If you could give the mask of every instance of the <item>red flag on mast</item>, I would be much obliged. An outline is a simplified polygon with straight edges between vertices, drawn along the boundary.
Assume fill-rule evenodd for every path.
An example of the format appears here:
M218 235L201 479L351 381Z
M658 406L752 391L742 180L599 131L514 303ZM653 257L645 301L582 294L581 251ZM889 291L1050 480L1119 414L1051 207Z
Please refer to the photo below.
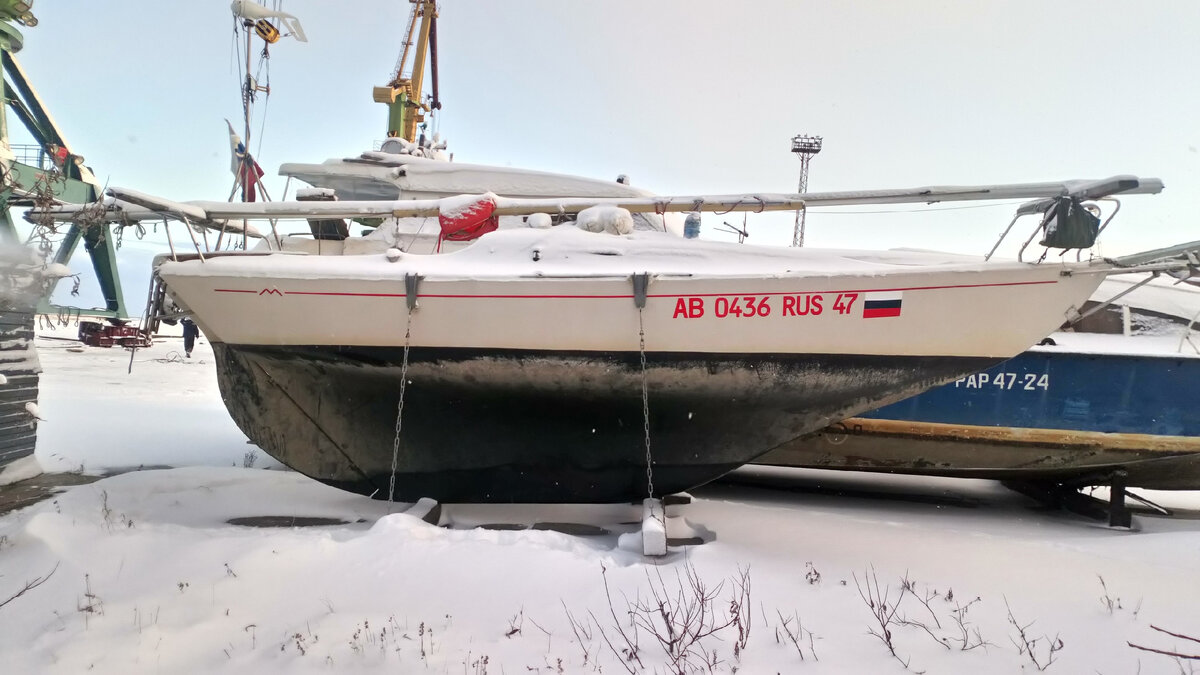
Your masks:
M248 152L245 146L238 135L234 130L230 122L226 120L229 131L231 147L231 170L237 178L236 185L241 187L244 202L256 202L256 188L258 181L264 174L263 170Z

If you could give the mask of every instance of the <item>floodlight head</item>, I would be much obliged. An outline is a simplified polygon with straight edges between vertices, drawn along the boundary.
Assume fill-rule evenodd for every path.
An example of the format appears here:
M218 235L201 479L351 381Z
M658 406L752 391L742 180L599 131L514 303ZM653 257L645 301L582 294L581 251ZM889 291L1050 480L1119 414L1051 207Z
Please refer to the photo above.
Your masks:
M792 138L792 146L791 150L793 153L811 155L819 153L822 147L822 137L818 136L801 135L797 135Z

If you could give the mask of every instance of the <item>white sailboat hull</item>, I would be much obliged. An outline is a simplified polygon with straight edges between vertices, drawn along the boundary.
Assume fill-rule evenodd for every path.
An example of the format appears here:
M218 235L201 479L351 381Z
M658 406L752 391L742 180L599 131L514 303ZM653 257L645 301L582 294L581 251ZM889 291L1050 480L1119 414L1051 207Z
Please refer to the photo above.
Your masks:
M1101 277L1082 267L1005 263L983 265L951 259L931 266L918 254L853 258L851 253L823 254L805 251L758 261L759 273L735 259L728 273L706 270L686 273L688 260L667 262L613 246L616 236L580 234L612 249L592 253L601 263L575 271L547 258L552 250L542 251L541 260L506 255L503 266L489 263L486 255L405 256L390 263L383 254L347 256L236 256L163 263L158 271L174 295L192 310L212 341L244 345L305 345L402 346L407 331L413 347L580 351L637 351L640 319L631 276L648 272L650 280L640 317L648 352L917 355L1009 358L1059 326L1093 292ZM490 249L515 239L522 247L551 249L554 235L532 240L526 232L499 232L484 238L470 248ZM410 326L405 280L410 274L421 276ZM671 239L672 245L686 252L690 242ZM890 303L895 311L872 312L872 307ZM695 244L709 252L718 245ZM814 270L814 258L826 266Z
M752 248L640 235L630 237L529 230L489 234L461 252L431 257L247 255L164 262L157 269L173 299L195 316L217 350L219 383L233 417L252 440L289 466L335 486L386 498L396 458L395 499L435 498L443 501L606 502L640 499L652 485L658 494L691 488L827 424L977 370L1021 351L1057 327L1099 284L1099 275L1068 273L1069 267L979 263L915 253L840 253ZM396 416L402 381L405 391L402 430L396 443ZM648 272L643 308L632 277ZM653 472L645 472L648 422ZM405 284L412 274L421 277L413 295ZM643 371L649 394L643 412Z

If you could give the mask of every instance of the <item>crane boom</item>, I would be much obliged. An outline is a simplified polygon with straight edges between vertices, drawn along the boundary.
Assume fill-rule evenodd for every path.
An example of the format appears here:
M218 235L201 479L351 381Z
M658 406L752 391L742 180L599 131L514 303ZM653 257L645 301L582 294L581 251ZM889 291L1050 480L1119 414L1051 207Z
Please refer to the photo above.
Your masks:
M405 40L403 44L402 49L392 73L388 81L388 84L397 82L403 75L407 61L409 52L413 44L413 35L417 25L418 9L419 5L414 3L410 11L408 19L408 28Z
M417 126L434 107L422 102L422 94L427 58L433 63L432 70L434 79L436 79L436 50L432 48L431 33L436 30L437 7L435 0L410 0L414 6L409 21L407 36L391 81L386 86L373 88L373 97L376 102L386 104L389 108L387 137L402 137L409 142L415 141ZM416 48L413 52L411 77L405 77L404 72L414 35L416 36ZM432 84L436 92L437 86L436 81Z

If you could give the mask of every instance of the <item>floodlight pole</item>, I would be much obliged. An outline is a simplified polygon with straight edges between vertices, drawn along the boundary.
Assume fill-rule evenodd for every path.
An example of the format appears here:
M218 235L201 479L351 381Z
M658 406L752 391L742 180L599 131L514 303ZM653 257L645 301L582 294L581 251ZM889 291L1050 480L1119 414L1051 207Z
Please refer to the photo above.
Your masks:
M798 189L799 194L807 193L810 161L813 156L822 150L822 137L818 136L798 135L792 138L791 150L800 159L801 167ZM796 212L792 246L801 248L804 244L806 209L800 208Z

